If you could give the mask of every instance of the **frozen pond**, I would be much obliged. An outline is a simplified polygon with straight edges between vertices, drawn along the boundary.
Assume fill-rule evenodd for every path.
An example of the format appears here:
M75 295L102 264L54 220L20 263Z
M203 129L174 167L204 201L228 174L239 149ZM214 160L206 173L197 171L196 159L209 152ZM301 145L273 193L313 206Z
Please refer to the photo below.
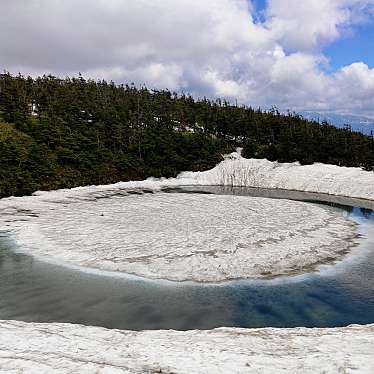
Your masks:
M14 246L11 240L4 234L0 241L0 319L13 319L38 322L68 322L102 326L112 328L141 330L146 329L209 329L221 326L252 327L292 327L296 326L317 327L343 326L353 323L374 323L374 246L369 234L374 232L374 216L369 202L306 193L238 188L234 189L224 189L215 187L183 188L183 192L196 192L243 195L249 199L253 196L260 196L311 201L329 200L329 204L343 210L358 223L362 234L368 235L360 251L335 265L324 266L317 272L295 277L286 277L270 280L229 282L217 285L180 284L169 282L143 280L138 278L114 277L81 271L40 261L34 257L13 251ZM180 192L174 189L168 192Z

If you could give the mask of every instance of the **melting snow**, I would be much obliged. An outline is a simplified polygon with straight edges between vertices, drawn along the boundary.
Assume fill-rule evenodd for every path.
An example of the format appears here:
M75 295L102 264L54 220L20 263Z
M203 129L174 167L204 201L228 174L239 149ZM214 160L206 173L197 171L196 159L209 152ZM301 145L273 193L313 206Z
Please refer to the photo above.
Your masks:
M103 328L61 324L39 324L8 321L0 322L0 373L11 373L45 374L54 373L104 374L129 373L139 374L150 373L186 374L197 373L211 374L226 373L327 373L374 373L373 349L374 333L374 326L340 328L336 329L240 329L224 328L207 331L190 331L186 332L168 331L152 331L136 332L113 330L107 330Z
M52 200L49 194L30 198L18 199L16 205L3 211L0 219L13 234L19 247L35 255L74 265L112 271L117 271L144 277L181 281L217 282L235 279L262 278L302 272L326 260L330 261L340 256L352 246L356 236L355 225L335 210L316 205L293 201L235 196L154 193L148 194L130 194L123 190L119 196L118 192L87 193L83 191L71 197L67 195Z
M95 186L49 192L40 192L31 197L2 199L0 203L0 228L14 234L19 242L37 255L48 255L73 263L177 280L192 279L210 281L236 277L257 277L301 270L322 260L327 253L335 255L353 238L355 226L334 211L303 203L234 197L178 195L129 195L130 189L139 188L159 191L162 187L184 185L227 185L298 190L374 200L374 173L365 172L360 169L318 164L307 166L274 163L264 160L247 160L234 153L211 171L197 173L183 173L176 179L120 183L108 186ZM373 350L374 326L328 329L263 329L251 330L222 328L217 330L184 332L166 331L128 332L73 325L41 324L0 321L0 372L15 373L156 373L297 373L374 372Z

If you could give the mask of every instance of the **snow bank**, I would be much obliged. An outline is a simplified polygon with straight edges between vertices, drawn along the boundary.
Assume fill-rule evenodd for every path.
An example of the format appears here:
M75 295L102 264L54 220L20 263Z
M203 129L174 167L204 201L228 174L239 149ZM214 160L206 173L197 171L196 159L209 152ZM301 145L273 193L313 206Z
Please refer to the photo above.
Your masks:
M225 156L224 160L212 169L204 172L183 172L176 178L164 178L158 179L152 178L142 181L121 182L109 185L89 186L51 191L40 191L33 193L34 197L40 197L45 201L58 201L63 202L65 198L70 200L75 197L81 198L82 193L115 195L124 190L139 189L158 191L163 188L194 185L229 186L237 186L292 190L320 193L356 198L374 200L374 172L368 172L358 168L351 168L317 163L317 164L302 166L298 163L283 163L273 162L263 159L245 159L237 152ZM5 206L21 199L25 202L31 202L33 198L29 197L15 198L0 199L0 209Z
M322 164L318 163L311 165L302 166L298 163L284 163L272 162L262 159L246 159L241 157L239 153L233 153L213 169L205 172L186 172L181 174L178 178L182 184L242 186L262 188L270 188L302 191L329 194L357 198L374 200L374 172L368 172L358 168L338 167L340 166Z
M229 186L236 186L292 190L327 194L362 199L374 200L374 172L365 171L359 168L352 168L318 163L311 165L302 166L298 163L284 163L272 162L265 159L245 159L237 152L225 156L224 160L212 169L204 172L183 172L176 178L164 178L158 179L152 178L142 181L121 182L109 185L79 187L71 189L52 191L39 191L33 194L49 201L59 200L63 201L65 197L70 199L77 195L78 200L83 192L99 195L103 193L115 195L123 190L136 189L146 189L157 191L163 188L194 185ZM20 198L0 199L0 208L7 201Z
M63 324L39 324L8 321L0 321L0 372L7 373L50 374L75 373L83 374L148 373L190 374L195 373L213 374L224 373L353 373L374 373L373 345L374 341L374 325L362 327L358 326L333 329L240 329L224 328L208 331L190 331L186 332L166 331L151 331L137 332L110 330L102 328Z

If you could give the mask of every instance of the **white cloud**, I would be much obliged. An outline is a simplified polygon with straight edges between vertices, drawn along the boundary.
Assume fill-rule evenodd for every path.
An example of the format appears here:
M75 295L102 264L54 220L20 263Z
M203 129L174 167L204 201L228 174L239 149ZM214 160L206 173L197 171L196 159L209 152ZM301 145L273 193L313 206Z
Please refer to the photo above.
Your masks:
M354 112L364 112L371 116L374 116L374 69L370 69L365 63L354 63L339 70L334 76L333 82L339 90L338 95L334 103L343 111Z
M287 48L298 51L305 50L319 49L324 45L338 39L342 34L347 32L355 24L364 22L367 18L366 16L374 4L373 0L280 0L269 0L268 6L266 14L267 18L266 24L268 28L279 41Z
M348 23L350 18L348 8L340 5L338 1L312 0L270 0L267 12L268 21L267 26L278 40L286 47L294 50L306 50L320 47L322 43L331 42L339 37L339 25Z
M0 67L15 72L36 74L51 73L64 76L81 72L87 77L111 79L119 83L145 84L152 88L166 88L192 93L198 96L224 97L256 106L276 106L293 109L327 109L371 113L374 106L373 83L373 71L362 62L348 66L335 73L327 73L322 69L327 60L322 53L322 46L337 39L358 23L367 22L374 0L269 0L263 23L254 22L253 7L245 0L26 0L2 0L2 21L0 25Z

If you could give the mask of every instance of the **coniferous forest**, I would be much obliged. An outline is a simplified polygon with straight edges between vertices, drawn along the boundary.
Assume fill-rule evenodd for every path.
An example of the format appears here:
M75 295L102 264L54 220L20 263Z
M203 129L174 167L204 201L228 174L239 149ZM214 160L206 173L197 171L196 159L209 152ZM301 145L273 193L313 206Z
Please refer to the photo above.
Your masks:
M214 167L222 158L222 154L230 152L239 146L244 148L243 155L248 158L266 158L272 161L289 162L299 161L302 165L320 162L346 166L354 166L373 171L374 164L374 137L353 132L349 127L338 129L328 124L308 121L295 114L281 114L276 109L269 111L234 105L222 100L195 99L187 95L178 95L169 91L154 91L129 85L116 85L112 82L86 80L82 77L61 79L51 76L45 76L34 79L5 73L0 75L0 197L29 194L36 190L66 188L84 185L103 184L149 177L172 177L185 170L204 170Z

